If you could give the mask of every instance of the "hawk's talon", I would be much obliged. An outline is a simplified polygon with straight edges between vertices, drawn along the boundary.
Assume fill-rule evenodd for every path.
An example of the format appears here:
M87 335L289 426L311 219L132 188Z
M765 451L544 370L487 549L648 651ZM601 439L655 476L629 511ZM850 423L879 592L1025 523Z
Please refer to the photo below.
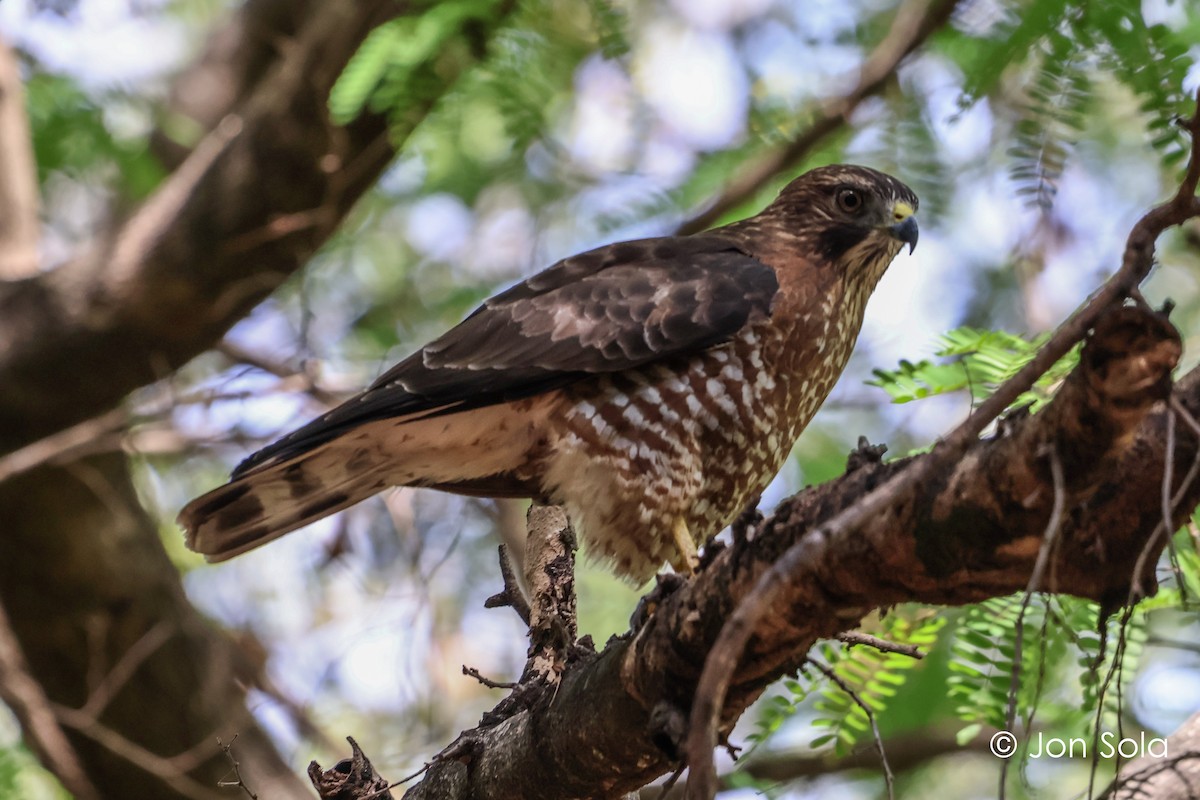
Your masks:
M677 518L672 528L672 535L676 550L676 557L670 562L677 573L690 577L695 575L700 565L700 561L695 541L684 518Z

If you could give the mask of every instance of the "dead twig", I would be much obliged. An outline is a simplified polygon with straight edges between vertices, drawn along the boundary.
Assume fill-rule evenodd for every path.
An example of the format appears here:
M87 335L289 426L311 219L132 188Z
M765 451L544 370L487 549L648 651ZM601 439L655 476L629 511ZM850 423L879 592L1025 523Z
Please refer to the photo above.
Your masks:
M1042 579L1061 528L1066 492L1062 465L1056 449L1051 444L1047 449L1053 488L1053 504L1027 588L1024 593L1014 628L1015 632L1014 650L1006 711L1006 728L1010 733L1014 729L1023 658L1024 623L1033 595L1043 588ZM998 795L1001 800L1005 798L1007 776L1010 759L1003 759Z
M236 733L229 743L223 743L219 737L216 742L230 762L234 780L230 781L223 780L218 782L218 788L241 788L245 794L253 800L258 800L258 796L246 784L240 772L240 764L232 752L232 747L237 738Z
M527 627L530 625L531 611L529 604L520 588L506 545L502 544L497 547L503 584L502 591L487 598L483 605L488 608L512 607Z
M856 631L848 631L837 635L838 640L850 646L868 646L886 653L895 653L903 655L919 660L924 658L925 654L917 646L897 643L886 640L864 633Z
M464 675L475 678L479 683L488 688L495 689L512 689L516 688L518 684L514 682L501 682L492 680L484 676L475 668L463 665L462 671Z
M51 702L40 685L29 672L19 643L4 609L0 604L0 696L19 720L27 741L68 791L80 800L99 800L100 795L90 781L77 756L60 725Z
M53 704L54 714L61 724L71 728L136 767L156 777L180 795L191 800L217 800L220 796L191 778L169 758L163 757L134 742L79 710Z
M894 776L887 758L886 752L873 710L864 701L858 693L832 669L827 665L809 657L807 661L834 683L865 713L870 724L876 748L880 756L883 771L889 800L894 800Z

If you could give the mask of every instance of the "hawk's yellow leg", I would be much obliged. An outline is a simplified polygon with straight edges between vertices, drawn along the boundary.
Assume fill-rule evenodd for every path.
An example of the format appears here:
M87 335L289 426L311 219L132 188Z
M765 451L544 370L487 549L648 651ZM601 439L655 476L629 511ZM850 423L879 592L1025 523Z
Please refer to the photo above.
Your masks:
M696 545L685 520L681 517L676 519L672 529L672 535L677 550L675 559L672 560L672 566L679 573L689 575L695 574L699 561Z

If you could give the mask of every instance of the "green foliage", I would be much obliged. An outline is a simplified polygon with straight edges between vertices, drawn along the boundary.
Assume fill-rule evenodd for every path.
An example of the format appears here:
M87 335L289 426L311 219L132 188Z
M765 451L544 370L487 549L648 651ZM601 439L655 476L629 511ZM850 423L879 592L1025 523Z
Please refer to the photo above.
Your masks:
M1006 69L1012 65L1024 62L1045 37L1061 25L1071 4L1068 0L1038 0L1037 2L1015 3L1007 7L1004 18L994 26L989 35L973 40L974 46L961 49L965 79L961 101L964 106L977 101L997 86Z
M334 120L345 124L364 110L401 112L412 103L421 78L420 70L445 56L452 39L459 38L467 22L489 20L496 12L497 0L446 0L417 15L399 17L383 24L370 33L345 68L331 91L329 103Z
M626 15L609 0L585 0L593 18L600 52L605 58L614 59L627 54L630 49L630 43L625 32L627 22Z
M1175 123L1176 119L1191 115L1191 100L1184 90L1184 82L1192 64L1188 44L1163 25L1146 26L1142 13L1141 3L1123 0L1098 4L1086 18L1105 45L1099 51L1102 64L1136 96L1140 110L1146 118L1152 144L1168 165L1180 162L1187 155L1187 138ZM1085 41L1082 29L1076 28L1076 36Z
M837 648L827 642L821 646L821 658L842 683L857 696L852 696L834 681L828 681L822 687L822 696L815 706L818 715L812 725L830 731L815 738L811 743L814 748L833 742L838 755L845 755L860 740L871 735L870 723L865 706L878 718L886 709L908 677L908 673L921 662L900 653L884 652L866 645ZM895 614L884 618L879 636L892 643L917 646L927 651L936 641L938 633L946 622L945 617L928 612L917 619Z
M1017 193L1046 211L1051 207L1070 151L1084 127L1087 106L1092 94L1092 81L1077 50L1078 42L1056 29L1046 36L1046 52L1041 66L1028 89L1029 98L1015 127L1013 144L1009 151L1012 160L1011 175L1017 186Z
M1191 101L1182 88L1192 62L1188 49L1195 41L1162 25L1147 26L1141 3L1130 0L1091 3L1084 0L1009 3L1003 19L983 37L954 38L945 50L958 61L965 75L961 103L965 108L996 90L1007 70L1026 65L1033 75L1025 81L1026 100L1017 100L1011 172L1019 193L1041 208L1049 208L1069 154L1088 122L1086 111L1098 81L1119 84L1131 93L1144 117L1151 142L1166 165L1176 164L1186 156L1187 139L1173 122L1179 117L1189 115Z
M783 693L770 696L761 706L755 730L746 737L755 747L768 739L786 722L794 717L811 698L815 697L813 726L825 730L810 743L815 748L832 743L837 754L844 754L865 736L870 738L870 726L866 710L840 686L811 662L801 668L795 679L785 680L782 684ZM816 658L826 667L878 717L885 712L912 670L920 664L919 660L898 653L884 652L867 645L846 646L831 641L818 645ZM895 612L884 618L873 634L891 643L915 646L927 651L936 642L938 633L945 624L945 617L919 608L915 614Z
M61 786L50 773L40 766L32 754L22 744L0 745L0 798L20 798L24 800L70 800L70 795Z
M1032 359L1048 337L1044 335L1030 339L1002 331L992 331L961 327L939 337L935 356L953 361L945 363L901 361L897 370L874 369L875 380L867 383L884 389L897 404L965 389L977 400L985 398ZM1049 400L1058 384L1077 364L1080 350L1076 348L1061 359L1035 382L1034 386L1017 399L1015 406L1031 404L1035 411Z
M959 622L954 639L950 664L949 693L956 703L956 713L960 719L973 725L987 725L1001 729L1007 728L1007 712L1013 667L1017 654L1017 621L1020 614L1021 596L992 598L968 608ZM1029 619L1041 609L1032 602L1025 621L1021 655L1023 675L1036 667L1036 649L1033 645L1038 626ZM1024 707L1032 698L1029 682L1022 682L1018 705Z
M1122 635L1120 616L1107 619L1101 635L1098 608L1093 602L1070 597L1034 594L1025 610L1020 641L1020 665L1015 702L1015 715L1022 730L1042 729L1086 737L1091 736L1099 713L1101 730L1115 730L1119 720L1122 695L1134 676L1147 637L1145 613L1140 609L1131 616ZM968 724L960 734L963 739L972 738L983 725L1007 730L1014 665L1017 658L1018 628L1023 594L999 598L993 598L967 608L959 620L953 641L949 685L957 717ZM1046 688L1051 686L1081 687L1051 694Z
M755 730L747 734L746 739L751 745L751 752L777 732L786 722L795 716L798 711L814 690L818 689L824 676L807 663L799 669L796 679L784 679L779 685L783 692L769 696L764 703L760 704Z
M105 105L122 101L115 95L98 98L87 95L75 81L65 76L35 72L25 84L26 99L39 182L44 183L51 174L62 173L76 179L115 176L118 190L131 199L144 198L164 177L160 167L147 151L144 142L125 140L114 135L105 121Z
M411 131L415 105L425 101L420 90L428 71L440 72L464 50L477 57L485 53L479 66L467 72L453 89L441 97L408 143L409 152L422 154L426 169L425 192L450 191L469 200L486 180L525 174L524 151L534 140L546 134L569 94L575 69L586 56L597 51L611 59L629 51L625 15L606 0L525 0L512 12L496 0L453 0L438 4L419 16L397 18L375 30L363 43L335 85L329 101L333 118L344 123L365 110L390 113L399 124L396 129L406 137ZM497 29L484 40L475 38L474 29L490 25Z

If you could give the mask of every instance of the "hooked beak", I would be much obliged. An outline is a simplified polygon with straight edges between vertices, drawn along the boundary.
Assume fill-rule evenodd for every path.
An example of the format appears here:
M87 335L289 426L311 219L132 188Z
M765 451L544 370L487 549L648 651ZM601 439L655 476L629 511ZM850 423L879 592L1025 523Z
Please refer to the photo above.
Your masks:
M899 201L893 206L893 216L894 224L887 228L893 238L909 245L910 254L914 251L919 237L919 231L912 207L907 202Z

